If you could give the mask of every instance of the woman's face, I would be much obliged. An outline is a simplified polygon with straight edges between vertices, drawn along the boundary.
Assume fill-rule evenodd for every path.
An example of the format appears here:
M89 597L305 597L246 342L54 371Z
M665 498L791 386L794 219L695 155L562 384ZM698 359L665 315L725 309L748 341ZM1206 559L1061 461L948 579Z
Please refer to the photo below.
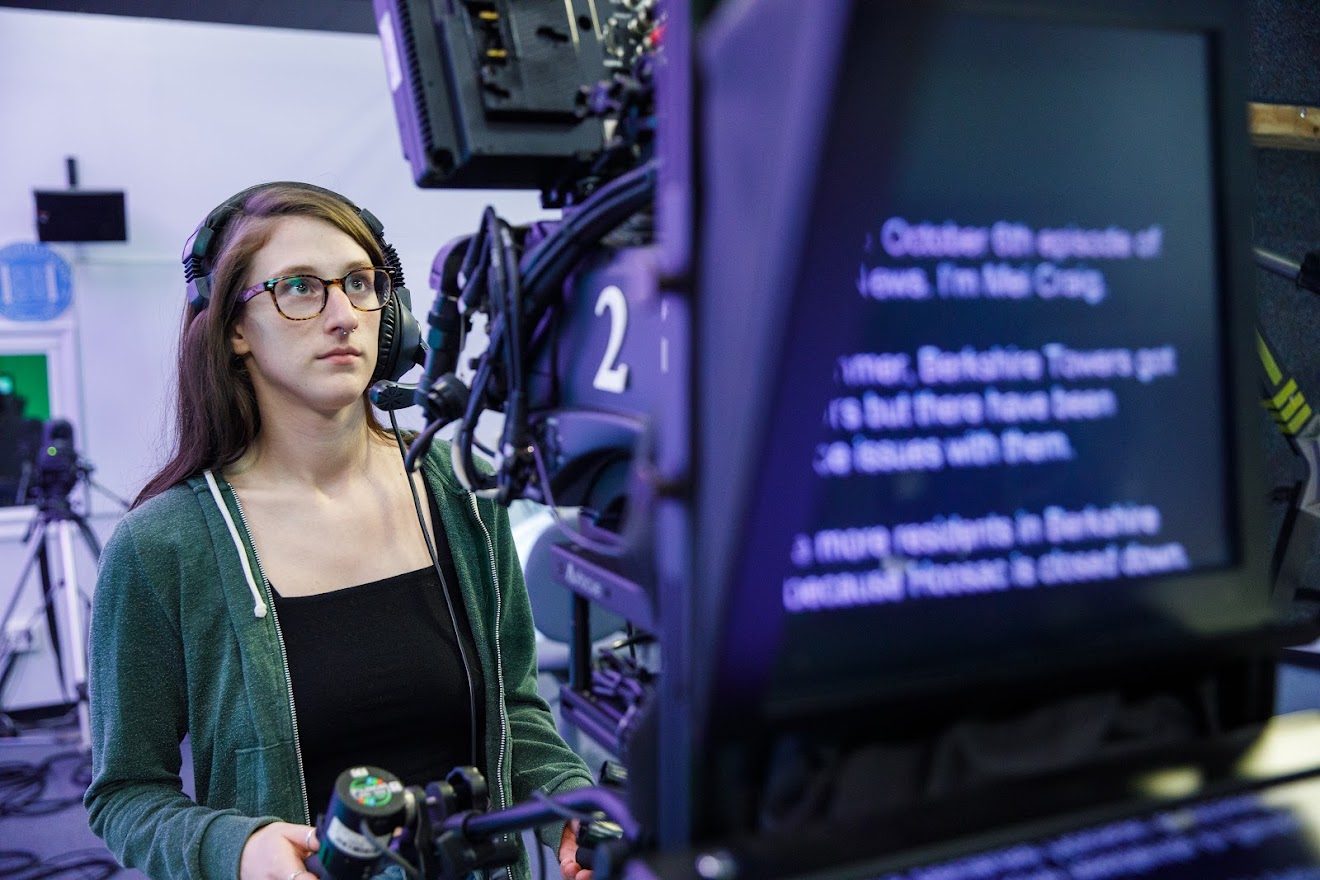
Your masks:
M328 287L328 300L322 314L307 320L293 321L281 316L270 293L262 291L241 306L230 340L233 351L246 362L264 418L270 418L273 408L303 408L329 415L360 402L376 364L380 311L364 312L354 309L340 284ZM273 278L301 274L336 280L355 270L373 265L366 251L351 237L325 220L300 215L276 219L268 242L255 254L241 290Z

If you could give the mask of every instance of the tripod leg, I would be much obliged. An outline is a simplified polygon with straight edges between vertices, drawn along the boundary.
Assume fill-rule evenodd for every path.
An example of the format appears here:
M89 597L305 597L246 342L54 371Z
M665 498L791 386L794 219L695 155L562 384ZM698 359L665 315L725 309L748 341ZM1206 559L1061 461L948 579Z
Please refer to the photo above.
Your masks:
M38 515L28 533L25 560L12 598L0 623L0 693L12 667L14 651L4 634L33 566L40 562L42 581L42 608L37 612L49 614L58 610L54 617L57 628L66 629L62 638L52 631L52 647L64 697L75 701L79 720L79 745L84 752L90 750L90 725L87 698L85 641L86 635L81 594L78 590L72 540L72 524ZM49 736L23 733L0 739L0 745L21 745L33 743L67 743L66 733ZM57 609L56 590L63 596L63 607ZM57 552L53 560L51 554L52 539ZM52 572L52 562L58 563L58 572Z
M0 617L0 622L7 626L13 615L22 593L22 589L33 566L44 547L44 539L46 528L44 523L38 522L29 530L28 543L25 549L26 555L15 583L14 591L6 608L3 617Z
M100 545L95 533L84 516L75 513L71 513L70 518L77 526L93 559L99 561L100 554L101 550Z
M47 530L37 555L37 559L45 606L48 633L57 676L61 684L66 702L72 702L75 698L67 688L68 679L62 642L60 637L59 612L54 600L54 588L56 581L52 568L49 541L51 533Z
M38 519L29 530L28 543L25 549L26 555L15 584L13 593L3 615L0 619L0 694L3 694L4 687L12 670L13 661L16 653L8 637L8 626L14 615L33 566L45 551L46 524ZM47 599L43 595L43 605Z
M67 661L63 667L66 673L64 680L66 693L72 694L77 703L81 741L84 748L90 748L90 724L87 697L86 666L86 625L82 609L82 597L78 585L72 535L73 523L66 520L55 523L55 533L58 545L61 571L59 585L64 600L65 644L68 654Z

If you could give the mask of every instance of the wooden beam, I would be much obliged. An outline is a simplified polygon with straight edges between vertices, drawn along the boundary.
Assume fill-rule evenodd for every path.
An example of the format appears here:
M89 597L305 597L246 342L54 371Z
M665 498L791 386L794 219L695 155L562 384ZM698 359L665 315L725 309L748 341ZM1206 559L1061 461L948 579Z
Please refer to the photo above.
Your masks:
M1295 105L1249 103L1249 113L1251 140L1254 146L1285 149L1320 150L1320 108Z

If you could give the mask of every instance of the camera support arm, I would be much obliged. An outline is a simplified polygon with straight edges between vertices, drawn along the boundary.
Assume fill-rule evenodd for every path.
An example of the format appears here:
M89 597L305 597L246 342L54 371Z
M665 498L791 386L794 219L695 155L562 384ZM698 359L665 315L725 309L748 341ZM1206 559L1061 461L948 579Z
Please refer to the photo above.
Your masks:
M453 815L443 822L436 837L434 849L439 861L440 875L445 878L460 878L480 869L504 865L502 848L488 845L501 836L555 823L567 814L597 812L602 813L622 829L624 840L634 845L641 836L641 826L632 816L623 800L614 792L604 787L592 786L521 804L496 812L467 811ZM488 852L492 861L488 862L485 856Z
M399 796L385 795L367 805L338 797L350 783L339 786L329 808L332 817L321 830L322 849L306 863L315 876L336 880L363 877L374 871L377 856L368 854L374 847L381 857L388 855L380 842L361 851L356 843L375 838L389 839L392 827L406 831L398 855L390 856L411 875L428 880L456 880L477 871L511 864L518 856L518 848L505 839L506 835L554 824L568 817L580 817L591 822L607 820L619 829L623 841L632 846L640 841L642 829L620 796L605 786L593 786L548 796L489 813L474 805L485 800L485 781L475 768L456 768L443 784L434 782L425 789L400 787L391 775L378 769L366 779L383 787L385 778ZM345 832L357 826L362 835ZM367 816L372 812L381 813L374 820ZM345 771L342 780L356 771Z
M642 827L632 816L625 802L617 793L603 786L591 786L547 797L544 801L531 801L494 812L467 811L450 817L442 825L442 831L453 830L474 841L551 824L564 816L566 811L577 813L596 811L603 813L622 828L624 838L632 842L638 841Z

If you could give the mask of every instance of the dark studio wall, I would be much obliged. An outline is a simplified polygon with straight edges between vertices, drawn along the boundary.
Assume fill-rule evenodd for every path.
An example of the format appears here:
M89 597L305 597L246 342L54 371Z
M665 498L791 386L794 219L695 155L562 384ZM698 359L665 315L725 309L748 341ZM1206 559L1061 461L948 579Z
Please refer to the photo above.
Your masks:
M1315 0L1250 0L1251 24L1249 98L1253 102L1320 107L1320 3ZM1254 244L1299 262L1308 251L1320 249L1320 151L1253 147L1256 203L1252 236ZM1320 409L1320 296L1300 289L1284 278L1258 268L1259 323L1313 405ZM1261 423L1266 453L1266 476L1271 489L1287 490L1306 478L1307 468L1262 409ZM1271 541L1277 541L1288 505L1279 491L1270 503ZM1320 548L1316 546L1305 572L1304 585L1320 588Z

